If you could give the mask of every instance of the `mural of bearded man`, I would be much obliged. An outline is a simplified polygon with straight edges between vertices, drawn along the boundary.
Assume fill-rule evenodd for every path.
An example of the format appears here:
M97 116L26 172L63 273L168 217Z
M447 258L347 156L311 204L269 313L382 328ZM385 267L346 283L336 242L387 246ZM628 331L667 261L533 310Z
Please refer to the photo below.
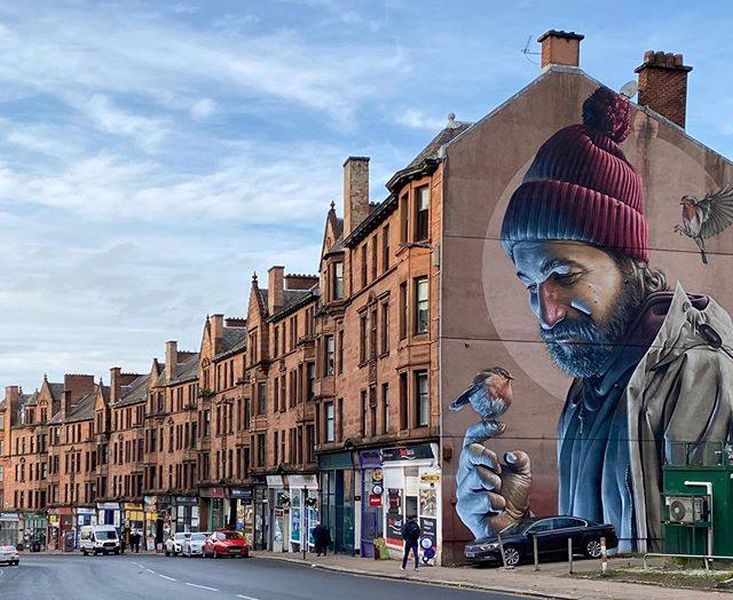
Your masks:
M620 539L619 551L657 549L662 537L662 469L674 443L726 442L731 432L733 380L733 328L729 315L711 297L686 293L679 284L670 292L664 273L649 266L649 236L642 180L619 146L631 129L631 108L626 98L600 87L583 104L583 123L561 129L541 146L522 183L511 196L502 225L502 246L527 290L530 306L539 323L539 334L555 364L573 379L558 425L559 514L573 515L597 522L613 523ZM517 495L510 485L503 485L501 496ZM465 490L458 489L459 504Z

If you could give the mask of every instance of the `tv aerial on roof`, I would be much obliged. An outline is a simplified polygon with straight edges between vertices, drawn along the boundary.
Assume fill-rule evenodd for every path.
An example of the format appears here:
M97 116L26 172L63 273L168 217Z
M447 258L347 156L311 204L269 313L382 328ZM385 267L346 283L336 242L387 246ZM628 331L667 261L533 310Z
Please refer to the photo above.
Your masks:
M619 93L629 99L633 98L637 94L638 90L638 82L635 80L631 80L624 84L619 91Z
M538 64L529 57L531 56L540 55L541 52L530 50L530 44L531 46L533 36L529 34L525 47L520 51L524 56L526 60L532 64Z

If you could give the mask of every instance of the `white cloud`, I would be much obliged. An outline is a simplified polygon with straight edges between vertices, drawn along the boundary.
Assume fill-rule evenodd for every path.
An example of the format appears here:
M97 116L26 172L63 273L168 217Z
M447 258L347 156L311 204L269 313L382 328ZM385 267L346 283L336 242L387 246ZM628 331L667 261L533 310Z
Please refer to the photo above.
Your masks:
M212 98L204 98L197 101L191 106L190 112L192 120L201 121L205 120L208 118L217 110L217 104Z
M413 108L408 108L395 115L393 123L406 127L418 129L424 129L436 132L443 129L447 122L447 118L438 118L434 116L429 116L419 109Z
M144 117L127 112L115 106L108 96L96 93L88 101L79 106L100 130L117 135L128 137L135 141L142 149L153 150L166 137L168 130L162 120Z

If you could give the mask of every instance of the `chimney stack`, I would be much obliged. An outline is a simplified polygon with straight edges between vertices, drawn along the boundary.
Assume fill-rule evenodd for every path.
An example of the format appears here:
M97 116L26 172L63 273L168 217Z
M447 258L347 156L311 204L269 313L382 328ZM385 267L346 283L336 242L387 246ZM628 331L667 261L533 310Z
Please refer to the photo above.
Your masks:
M224 316L223 314L214 314L210 316L211 331L214 347L214 354L219 353L223 342ZM166 359L166 369L168 368Z
M87 394L94 392L96 383L93 375L75 374L65 374L64 379L64 390L67 390L71 392L71 402L75 402L77 401Z
M277 310L283 306L284 302L284 266L273 266L268 271L268 311L270 315L274 314Z
M176 375L176 369L178 358L177 341L166 341L165 356L165 376L166 382L170 382Z
M638 75L638 104L649 108L683 128L686 122L687 80L688 74L693 67L683 65L683 55L649 50L644 53L644 62L634 70Z
M541 45L541 66L543 69L550 65L564 65L578 67L580 55L580 42L584 39L584 35L560 30L549 30L540 36L537 40Z
M14 385L5 387L5 417L4 421L5 437L7 441L8 453L9 455L10 441L10 427L15 424L16 413L21 394L21 390L19 386Z
M71 411L71 407L73 402L72 397L72 390L66 389L63 392L63 396L61 408L62 413L62 417L64 418L68 417Z
M369 157L352 157L347 158L343 165L344 236L348 236L369 214Z
M113 405L120 399L121 395L121 388L122 384L121 377L121 367L114 367L110 369L110 404Z

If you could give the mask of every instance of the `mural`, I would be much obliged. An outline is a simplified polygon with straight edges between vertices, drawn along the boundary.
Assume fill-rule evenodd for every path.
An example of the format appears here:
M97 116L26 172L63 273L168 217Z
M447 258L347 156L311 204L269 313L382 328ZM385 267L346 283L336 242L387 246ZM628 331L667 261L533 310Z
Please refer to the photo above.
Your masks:
M501 226L501 245L526 292L539 336L555 367L573 379L557 425L558 513L613 524L620 539L619 551L657 548L661 537L661 468L674 442L726 441L730 437L733 382L733 328L729 314L708 295L686 292L679 282L672 290L664 273L650 264L650 240L642 179L619 147L631 130L632 109L627 99L600 87L583 103L583 122L560 129L539 148L528 171L510 199ZM504 413L512 402L511 375L502 368L482 371L450 407L458 410L469 403L482 419L466 429L456 482L457 514L477 539L487 536L531 513L532 476L529 455L521 449L505 453L502 460L487 446L507 429L496 417ZM704 240L719 233L733 221L731 187L699 199L683 197L683 224L675 230L696 240L706 264Z
M716 236L733 223L733 185L717 192L709 194L701 199L687 195L683 196L680 202L682 209L682 224L675 226L674 230L693 239L699 248L703 264L708 264L705 246L705 239Z

